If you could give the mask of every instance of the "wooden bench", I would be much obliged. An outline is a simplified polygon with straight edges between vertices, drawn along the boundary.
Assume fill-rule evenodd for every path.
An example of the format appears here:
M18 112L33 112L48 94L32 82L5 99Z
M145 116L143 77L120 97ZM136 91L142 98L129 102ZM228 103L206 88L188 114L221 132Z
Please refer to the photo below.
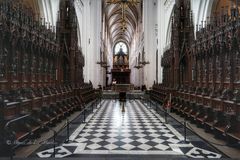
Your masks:
M50 127L54 126L58 122L70 115L74 112L82 109L84 104L91 105L96 104L100 94L99 92L92 88L92 85L86 84L79 86L78 90L68 85L55 86L32 88L25 88L21 90L21 95L18 102L13 100L18 98L12 96L12 95L12 92L7 94L11 96L11 97L4 102L3 99L1 110L4 114L4 118L7 124L6 128L13 136L16 141L23 142L23 144L29 140L37 138L41 136L42 131L48 131ZM81 91L84 90L84 92Z
M29 119L29 115L25 115L11 120L7 122L4 128L5 131L10 134L7 138L8 140L8 138L12 140L11 136L15 137L14 138L14 146L18 146L20 143L17 142L21 142L21 144L28 141L28 136L36 130L32 130L32 128L26 123Z

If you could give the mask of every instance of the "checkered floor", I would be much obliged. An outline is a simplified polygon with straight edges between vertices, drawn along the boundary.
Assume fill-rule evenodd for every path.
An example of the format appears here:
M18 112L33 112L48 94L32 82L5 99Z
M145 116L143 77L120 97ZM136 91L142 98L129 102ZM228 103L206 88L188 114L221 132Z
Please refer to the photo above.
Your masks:
M124 107L124 113L123 110L123 104L121 104L117 101L112 101L105 101L101 108L97 109L94 114L89 117L87 123L79 126L71 136L69 143L65 143L55 149L57 158L66 157L84 154L128 154L135 155L133 154L164 155L168 155L185 156L195 158L220 158L221 155L211 150L202 149L198 146L194 146L191 142L184 142L184 138L174 127L169 124L165 124L163 118L150 109L145 107L140 101L127 101ZM45 149L37 153L37 157L51 157L53 153L53 148Z

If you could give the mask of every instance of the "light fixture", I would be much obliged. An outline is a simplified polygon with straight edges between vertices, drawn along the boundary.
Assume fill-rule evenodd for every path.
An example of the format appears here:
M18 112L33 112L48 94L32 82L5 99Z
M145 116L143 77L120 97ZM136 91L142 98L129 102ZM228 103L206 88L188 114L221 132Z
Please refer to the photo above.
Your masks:
M150 64L150 62L145 60L145 51L143 49L142 57L142 61L141 61L138 63L144 66L148 64Z
M97 64L101 65L101 67L108 65L107 64L107 62L103 60L103 52L101 50L100 55L100 61L97 62Z
M107 62L100 61L96 63L100 65L102 65L100 66L107 64Z
M142 67L144 66L140 65L140 61L138 60L137 59L136 57L136 65L133 67L137 69L144 68Z
M136 66L133 67L137 69L143 68L144 67L140 65L136 65Z
M131 5L135 4L140 3L139 0L107 0L106 3L109 4L115 4L124 3L133 4Z

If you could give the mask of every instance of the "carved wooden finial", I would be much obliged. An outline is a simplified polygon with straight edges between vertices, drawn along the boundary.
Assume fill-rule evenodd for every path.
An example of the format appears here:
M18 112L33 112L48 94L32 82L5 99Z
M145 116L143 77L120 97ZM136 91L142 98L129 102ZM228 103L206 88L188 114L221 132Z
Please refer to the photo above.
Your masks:
M234 1L231 1L231 9L235 8L234 7Z
M239 9L238 6L239 8L238 0L236 0L236 17L240 16L239 15Z
M204 26L204 21L202 19L201 24L201 28L200 26L201 30Z

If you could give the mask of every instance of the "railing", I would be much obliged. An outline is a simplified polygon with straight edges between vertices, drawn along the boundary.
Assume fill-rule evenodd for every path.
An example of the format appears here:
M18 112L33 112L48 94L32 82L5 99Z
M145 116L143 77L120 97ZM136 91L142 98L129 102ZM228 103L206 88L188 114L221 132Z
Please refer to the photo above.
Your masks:
M56 145L59 144L58 141L59 134L60 135L64 137L64 142L67 143L70 141L70 129L71 125L75 125L73 124L79 125L86 122L86 120L87 116L94 112L94 109L97 109L97 107L99 104L101 108L102 104L102 100L101 95L94 100L90 102L87 104L83 104L83 110L81 111L80 112L78 116L70 121L68 117L66 120L66 122L58 131L48 126L45 126L47 129L53 132L53 136L46 140L40 141L42 142L36 143L39 144L44 144L44 142L49 141L51 138L53 141L53 143L51 143L53 146L53 153L52 157L55 157L56 155ZM10 137L6 139L6 145L10 146L11 152L9 156L11 160L12 159L13 159L15 147L17 141L16 137L10 138ZM11 131L10 126L20 120L30 117L32 115L24 115L24 116L14 119L6 123L5 128L4 126L4 131L9 132L13 132L15 131ZM26 145L37 145L34 143L35 144L26 143ZM19 143L22 144L23 144L23 142ZM43 125L45 124L41 124L39 125Z
M76 125L80 125L82 123L86 123L86 119L87 115L89 115L94 112L94 107L96 110L99 103L100 107L102 106L102 100L100 96L99 98L94 100L91 102L87 104L84 104L84 109L79 113L78 117L70 121L69 120L68 118L66 121L66 125L65 125L58 131L54 131L56 130L51 129L53 132L54 133L53 138L53 153L52 157L55 157L56 155L56 144L58 144L57 139L57 137L62 133L60 132L66 131L65 135L64 142L59 142L62 143L69 143L70 141L70 126L76 124ZM89 106L86 106L87 105Z
M8 135L7 139L6 137L6 142L4 142L8 145L10 145L10 159L13 159L14 151L14 144L16 140L16 138L14 134L13 136L14 132L15 131L10 130L11 125L12 125L18 121L22 120L30 116L29 114L27 115L25 115L11 120L6 123L4 127L4 132L5 130Z
M186 142L188 142L187 136L188 138L188 133L191 132L191 133L196 135L202 140L213 147L214 148L220 152L222 153L220 154L227 156L225 157L229 157L227 155L216 148L216 146L223 146L234 147L238 147L240 146L240 142L236 144L222 144L210 141L206 139L202 138L202 136L196 131L192 127L188 122L186 116L182 117L184 118L183 121L181 121L170 114L171 110L166 109L164 106L157 101L154 101L149 98L148 100L144 100L146 101L142 103L147 106L149 103L150 108L156 110L154 111L163 117L164 117L164 123L168 124L169 120L172 120L182 126L183 132L182 134L184 137L183 141Z

